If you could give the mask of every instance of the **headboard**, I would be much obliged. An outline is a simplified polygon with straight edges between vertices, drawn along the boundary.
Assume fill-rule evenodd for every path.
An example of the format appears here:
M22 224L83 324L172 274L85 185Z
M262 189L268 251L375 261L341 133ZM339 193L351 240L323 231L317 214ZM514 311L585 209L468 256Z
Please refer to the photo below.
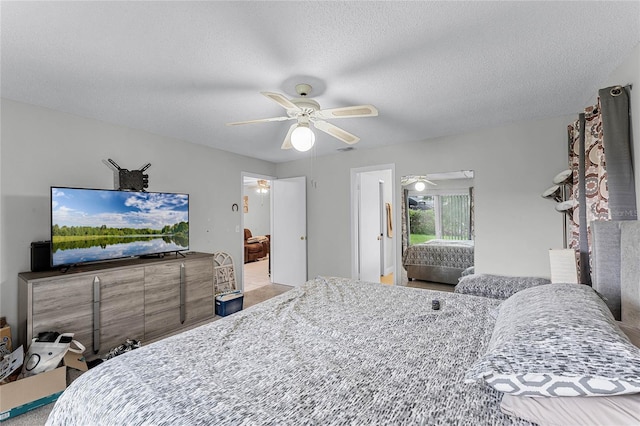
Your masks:
M640 328L640 221L593 221L591 226L593 241L592 249L593 253L593 263L592 282L593 288L607 299L607 304L616 318L627 324Z

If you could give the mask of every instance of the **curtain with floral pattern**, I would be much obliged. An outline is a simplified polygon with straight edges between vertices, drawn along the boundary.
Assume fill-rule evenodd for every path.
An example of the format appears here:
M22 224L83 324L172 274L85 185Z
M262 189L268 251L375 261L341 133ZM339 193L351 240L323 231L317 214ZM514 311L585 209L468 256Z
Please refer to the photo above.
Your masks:
M570 216L571 232L569 247L574 249L578 254L577 260L580 282L590 283L590 272L591 234L590 223L594 220L609 220L606 161L603 143L602 120L599 104L586 108L584 113L580 114L578 120L568 126L570 152L569 157L573 180L571 198L577 201L577 205Z
M569 247L575 250L578 264L579 282L591 285L591 258L592 246L591 223L595 221L628 219L635 220L637 216L631 149L632 142L629 115L630 109L628 93L629 87L614 86L600 90L596 105L587 107L574 123L568 126L569 164L572 174L572 185L569 199L575 202L575 207L569 213L570 226Z

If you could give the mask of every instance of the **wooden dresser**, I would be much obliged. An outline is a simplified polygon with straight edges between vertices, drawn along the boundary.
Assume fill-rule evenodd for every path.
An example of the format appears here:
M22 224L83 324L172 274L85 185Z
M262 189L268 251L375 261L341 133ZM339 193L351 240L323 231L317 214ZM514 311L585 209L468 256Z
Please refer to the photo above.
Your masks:
M76 339L86 346L85 358L92 359L103 355L129 338L139 340L146 343L215 316L214 309L213 254L191 252L185 256L177 255L153 259L129 259L74 267L65 273L57 271L19 273L19 321L18 334L26 349L32 338L44 331L73 332Z

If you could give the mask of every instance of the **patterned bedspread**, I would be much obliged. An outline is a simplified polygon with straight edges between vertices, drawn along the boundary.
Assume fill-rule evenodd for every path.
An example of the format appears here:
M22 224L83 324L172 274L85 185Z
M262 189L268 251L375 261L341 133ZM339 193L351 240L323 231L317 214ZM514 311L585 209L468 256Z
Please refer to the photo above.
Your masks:
M465 240L461 241L455 240L438 240L431 240L425 243L412 245L407 248L403 255L403 266L414 265L435 266L461 269L465 269L474 265L474 240Z
M412 288L394 287L339 278L320 277L286 293L235 314L111 359L82 375L59 398L48 420L47 425L165 424L178 425L302 425L357 424L484 425L531 424L502 414L499 409L500 393L484 386L464 383L465 371L486 349L495 322L488 312L500 303L496 300ZM440 299L441 309L433 312L431 304L433 298Z

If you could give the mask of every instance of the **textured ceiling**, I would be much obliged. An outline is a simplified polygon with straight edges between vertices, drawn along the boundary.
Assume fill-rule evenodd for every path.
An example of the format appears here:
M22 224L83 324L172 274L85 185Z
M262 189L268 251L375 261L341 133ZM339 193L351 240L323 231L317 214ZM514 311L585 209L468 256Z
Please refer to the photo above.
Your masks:
M1 96L275 162L289 161L313 154L279 149L291 122L278 122L229 127L228 122L284 115L284 110L258 92L272 91L295 97L294 84L309 81L315 88L312 95L324 109L370 103L379 108L379 117L334 120L330 121L361 138L356 149L421 140L512 122L574 113L583 108L608 76L640 41L640 2L234 2L14 2L0 2L1 23ZM347 145L318 131L315 155L327 155Z

